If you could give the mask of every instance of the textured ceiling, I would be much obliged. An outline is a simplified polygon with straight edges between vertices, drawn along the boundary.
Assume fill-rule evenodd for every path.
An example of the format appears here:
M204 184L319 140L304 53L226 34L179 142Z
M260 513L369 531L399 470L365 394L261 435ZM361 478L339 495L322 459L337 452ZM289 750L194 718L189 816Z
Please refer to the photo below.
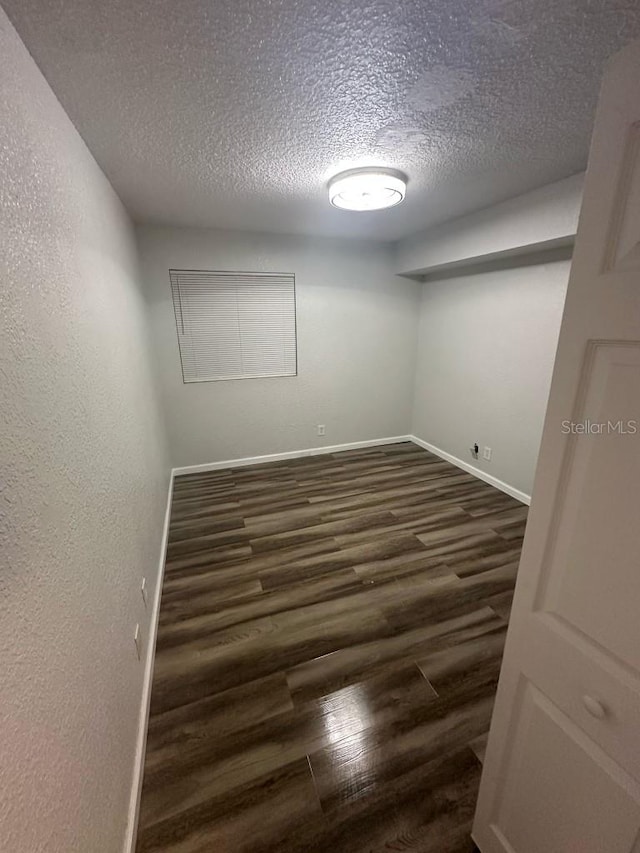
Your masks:
M189 225L362 236L392 240L584 169L601 72L608 57L640 32L640 0L292 0L3 0L6 11L94 154L136 220ZM355 214L329 208L324 185L330 173L360 164L379 164L404 169L410 180L406 203L384 212Z

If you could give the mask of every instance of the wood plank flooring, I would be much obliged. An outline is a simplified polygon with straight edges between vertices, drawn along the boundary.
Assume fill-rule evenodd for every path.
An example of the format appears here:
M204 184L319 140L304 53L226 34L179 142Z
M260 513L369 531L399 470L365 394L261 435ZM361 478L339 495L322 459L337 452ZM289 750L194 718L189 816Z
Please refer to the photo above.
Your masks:
M137 847L138 853L253 853L413 851L424 853L469 853L473 848L469 834L527 512L520 503L412 444L406 443L176 478L159 629Z

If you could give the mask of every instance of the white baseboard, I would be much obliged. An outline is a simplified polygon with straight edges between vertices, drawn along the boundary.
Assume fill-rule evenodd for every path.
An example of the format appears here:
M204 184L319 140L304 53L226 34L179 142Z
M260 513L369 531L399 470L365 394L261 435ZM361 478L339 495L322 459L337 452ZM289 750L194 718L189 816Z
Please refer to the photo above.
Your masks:
M404 435L329 446L324 446L261 456L249 457L175 468L171 471L174 477L189 474L193 474L285 460L333 453L350 450L405 442L410 441L504 492L525 504L530 505L530 496L480 469L413 435Z
M324 446L261 456L243 458L183 467L173 468L173 475L178 476L245 466L311 456L327 454L350 450L413 441L412 437L404 435L363 441L331 446Z
M172 471L170 477L161 543L160 558L152 609L150 616L143 682L142 697L138 727L130 804L124 847L124 853L135 853L139 810L142 786L149 712L157 633L166 554L168 540L174 477Z
M415 436L408 436L412 442L478 478L500 490L526 505L530 505L531 500L531 496L519 490L478 468Z

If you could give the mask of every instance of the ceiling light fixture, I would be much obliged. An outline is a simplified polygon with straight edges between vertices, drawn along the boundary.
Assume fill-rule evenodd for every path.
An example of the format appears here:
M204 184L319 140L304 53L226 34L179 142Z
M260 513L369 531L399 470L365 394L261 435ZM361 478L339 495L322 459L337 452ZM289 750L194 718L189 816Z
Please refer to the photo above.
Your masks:
M348 170L335 175L328 183L330 201L333 206L343 209L355 211L366 211L377 210L394 206L402 202L405 196L407 180L406 176L397 170L377 167L368 167Z

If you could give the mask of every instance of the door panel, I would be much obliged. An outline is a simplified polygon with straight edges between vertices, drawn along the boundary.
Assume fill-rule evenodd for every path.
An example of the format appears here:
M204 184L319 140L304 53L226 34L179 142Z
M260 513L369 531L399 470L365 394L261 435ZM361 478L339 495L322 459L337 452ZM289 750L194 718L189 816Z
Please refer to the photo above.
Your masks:
M613 212L609 240L609 249L605 270L623 271L637 269L640 265L640 122L635 122L628 128L620 175L620 179Z
M628 773L640 780L640 687L636 676L629 672L592 643L589 638L551 615L538 613L530 615L526 635L531 647L530 652L522 663L522 673L541 689L545 695L553 697L554 703ZM596 700L603 707L603 717L594 716L590 700Z
M640 541L639 487L640 481L640 456L636 431L640 431L640 343L600 341L589 345L583 377L584 399L567 428L597 430L589 436L572 435L567 448L568 459L562 501L551 532L551 553L543 569L540 602L535 608L554 613L576 627L628 666L637 667L640 644L640 620L637 613L640 600L640 572L638 568ZM616 510L612 512L612 496L616 496ZM610 618L615 607L615 619Z
M503 774L504 794L499 800L499 814L494 825L502 835L505 849L530 853L549 853L552 849L569 853L633 853L640 826L640 787L617 767L580 729L531 683L527 682L522 689L513 720L515 748L510 752Z
M485 853L640 853L640 335L640 43L634 43L613 60L605 76L596 119L580 219L537 471L473 830L474 840Z

